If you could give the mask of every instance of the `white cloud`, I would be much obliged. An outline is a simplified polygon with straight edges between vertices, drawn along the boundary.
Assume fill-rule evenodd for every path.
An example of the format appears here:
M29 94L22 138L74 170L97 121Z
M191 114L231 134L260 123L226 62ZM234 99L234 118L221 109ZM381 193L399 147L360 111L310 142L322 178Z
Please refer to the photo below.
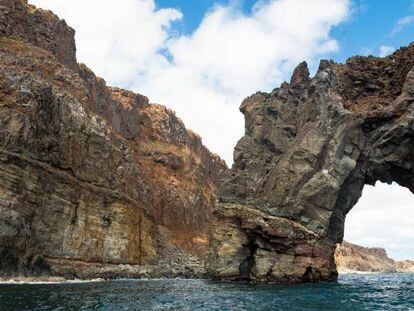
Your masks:
M182 13L173 9L157 9L153 0L125 0L116 4L109 0L30 0L34 4L52 10L75 28L79 60L85 63L112 85L133 89L148 96L151 100L165 105L175 110L188 127L199 133L208 147L219 154L231 164L234 145L243 133L243 117L237 110L243 98L259 90L271 90L286 78L296 64L305 59L313 63L319 55L338 50L338 43L328 35L331 28L347 18L350 11L350 0L278 0L258 1L250 14L242 13L236 0L225 6L216 6L210 9L198 28L190 35L175 34L169 27L172 22L182 18Z
M226 6L216 6L210 9L197 29L190 35L175 33L170 27L171 23L182 18L182 13L174 9L157 9L153 0L124 0L116 3L110 0L29 0L35 5L51 9L76 29L78 57L112 85L133 89L148 96L152 100L173 108L189 127L199 133L208 147L222 156L231 164L233 147L243 133L243 117L237 110L243 98L259 90L269 91L289 76L294 66L304 59L315 64L320 55L338 50L338 44L330 35L330 29L347 18L351 10L350 0L276 0L258 1L249 15L241 12L237 0ZM346 237L349 241L366 245L385 246L393 257L399 258L408 257L414 258L412 222L414 214L412 195L393 186L389 189L381 184L375 188L366 186L363 197L346 219ZM407 18L397 22L397 32L413 21ZM380 54L389 51L384 46ZM391 206L398 201L400 206ZM372 54L372 50L364 50ZM387 189L386 196L382 193Z
M395 183L389 185L378 182L375 187L371 186L365 186L362 197L353 209L347 215L345 227L345 240L365 246L376 247L383 247L387 250L389 257L400 260L409 259L414 259L414 195L406 188L401 187Z
M372 49L367 47L363 47L361 48L359 53L363 56L366 56L373 55L373 53L374 53Z
M379 55L380 57L384 57L389 55L393 53L396 49L394 47L385 45L381 45L379 51Z
M406 26L413 25L414 23L414 15L410 16L407 16L399 19L390 34L391 37L395 35L399 32L403 30Z
M111 0L95 0L91 1L75 0L70 2L61 0L31 0L30 3L51 10L62 18L66 19L67 23L76 30L77 52L78 60L84 62L98 74L111 83L119 85L127 85L138 76L144 76L153 68L166 61L158 52L165 47L166 41L170 37L169 26L174 21L182 18L182 13L174 9L168 9L156 10L154 2L150 0L124 0L116 5Z

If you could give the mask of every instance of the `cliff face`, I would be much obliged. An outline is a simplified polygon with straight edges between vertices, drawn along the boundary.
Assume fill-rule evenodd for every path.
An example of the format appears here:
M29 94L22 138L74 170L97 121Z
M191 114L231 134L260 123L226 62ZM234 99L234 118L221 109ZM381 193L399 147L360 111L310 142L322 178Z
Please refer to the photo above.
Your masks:
M338 273L363 272L397 272L397 262L387 256L386 250L382 248L372 248L364 247L346 242L344 242L338 245L335 252L335 260L337 267Z
M388 57L352 57L344 65L323 60L315 77L310 79L306 63L300 64L295 70L289 84L285 83L270 93L257 93L244 100L240 108L245 117L245 134L235 147L233 168L223 177L219 204L215 213L208 264L210 276L221 279L245 279L278 282L304 282L336 279L337 274L334 259L335 244L342 241L345 217L358 200L365 184L374 184L378 180L389 183L393 181L414 191L414 43Z
M74 31L50 12L35 8L23 0L0 0L0 238L1 270L6 273L30 271L35 272L48 271L58 274L82 276L97 276L108 267L116 276L118 264L145 265L157 264L162 260L175 263L177 255L184 265L203 258L208 245L209 227L219 176L226 167L223 161L205 148L197 135L188 130L173 112L160 105L150 104L145 96L116 88L107 87L104 80L95 76L85 65L77 65L75 56ZM131 266L124 276L140 272ZM156 268L158 275L164 273Z
M401 272L414 273L414 261L408 260L404 260L406 261L398 261L396 265L397 272Z
M414 262L408 261L396 261L388 257L385 249L381 248L374 248L364 247L346 242L344 242L338 245L335 252L335 260L337 267L339 273L373 272L414 272Z
M414 192L414 44L385 58L355 57L342 64L323 61L315 77L310 79L306 63L299 64L289 82L269 93L256 93L240 105L246 120L246 132L235 148L233 169L229 172L222 160L206 149L197 135L186 129L181 121L165 107L149 103L147 97L109 86L85 66L76 62L74 31L52 13L29 6L25 0L0 0L0 269L2 273L48 273L81 277L116 277L203 275L202 261L208 250L206 265L209 276L216 278L279 282L305 282L335 279L337 275L334 255L336 244L342 241L345 216L358 200L365 184L395 181ZM220 201L213 213L218 188Z

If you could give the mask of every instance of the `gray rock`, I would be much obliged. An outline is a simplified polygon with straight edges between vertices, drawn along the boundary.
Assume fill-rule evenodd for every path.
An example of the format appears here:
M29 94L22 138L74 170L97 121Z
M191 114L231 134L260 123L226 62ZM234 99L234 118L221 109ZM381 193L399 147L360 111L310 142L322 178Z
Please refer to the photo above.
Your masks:
M359 199L365 184L374 185L377 180L388 183L396 182L414 192L414 96L412 90L414 86L414 43L386 58L356 57L349 59L346 64L322 61L316 76L311 80L305 63L300 64L294 71L290 85L285 84L269 93L258 93L244 100L240 109L245 117L246 135L239 140L234 152L235 163L230 171L225 173L221 187L220 202L215 213L210 248L210 255L207 261L208 272L212 277L224 279L246 278L257 281L282 282L304 282L334 280L337 274L334 259L334 251L337 243L342 241L346 215ZM259 222L251 213L261 214ZM282 224L287 232L278 231ZM241 264L246 261L250 262L248 266ZM296 225L303 229L296 230Z

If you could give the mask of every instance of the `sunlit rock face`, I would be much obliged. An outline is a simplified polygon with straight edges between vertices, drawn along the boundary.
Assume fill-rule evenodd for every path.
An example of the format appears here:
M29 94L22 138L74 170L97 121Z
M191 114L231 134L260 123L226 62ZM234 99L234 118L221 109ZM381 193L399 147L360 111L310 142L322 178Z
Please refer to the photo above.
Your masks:
M69 276L94 277L106 273L111 276L175 275L178 270L170 271L169 267L183 271L183 267L199 266L207 250L212 210L216 200L216 191L220 172L226 169L224 162L205 148L197 135L186 129L173 112L160 105L150 104L145 96L116 88L107 87L104 80L95 76L85 65L77 65L75 56L74 31L49 11L37 9L22 0L0 0L0 267L2 273L47 272ZM162 260L168 263L164 270L155 268L142 272L139 268L121 266L121 274L117 264L143 265L157 265Z
M300 64L294 72L290 83L285 83L270 93L257 93L245 99L240 108L245 117L245 134L235 147L233 168L222 179L220 202L215 212L209 258L207 265L210 276L221 279L244 279L275 282L304 282L328 280L335 280L337 276L334 255L336 243L342 242L345 216L360 198L364 184L374 185L377 180L388 183L394 181L414 192L414 43L388 57L352 57L344 64L322 61L315 77L310 78L306 63Z
M414 272L414 262L409 260L401 261L397 261L391 258L389 258L385 249L376 247L365 247L346 242L345 241L338 245L335 251L335 260L338 272L346 274L347 273L370 272L392 273L399 272L410 273Z
M390 258L389 258L385 249L376 247L365 247L346 242L345 241L337 246L335 253L335 260L339 274L340 273L374 272L380 272L384 273L397 272L401 263Z

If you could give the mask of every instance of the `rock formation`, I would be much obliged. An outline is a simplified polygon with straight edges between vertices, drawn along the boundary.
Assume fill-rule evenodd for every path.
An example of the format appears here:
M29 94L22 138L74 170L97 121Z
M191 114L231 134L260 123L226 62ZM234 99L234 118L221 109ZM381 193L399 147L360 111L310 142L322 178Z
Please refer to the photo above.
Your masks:
M353 57L344 64L322 61L315 77L310 78L306 63L299 64L289 82L269 93L256 93L240 105L246 120L246 132L235 148L233 169L229 171L222 160L208 151L197 135L186 129L174 113L162 106L149 103L145 96L108 86L83 64L76 64L74 30L52 13L27 4L27 0L0 0L0 270L4 273L46 273L74 277L119 277L204 275L202 262L207 251L206 268L210 278L278 282L306 282L336 279L337 273L334 258L335 244L342 241L345 216L358 200L365 184L394 181L414 192L414 44L385 58ZM220 192L219 201L213 213L218 188Z
M334 255L336 244L342 241L346 215L359 199L365 184L374 185L376 181L389 183L395 182L414 191L414 43L385 58L369 57L352 57L344 64L338 64L331 61L322 61L315 76L310 78L306 63L302 63L295 69L290 83L285 83L270 93L259 92L245 99L240 108L245 117L245 134L237 144L234 154L234 164L231 171L225 173L220 190L220 199L212 226L212 235L207 266L209 275L218 279L265 281L272 282L303 282L336 280L337 276Z
M414 261L410 260L406 260L402 261L398 261L396 264L396 268L397 272L403 272L410 273L414 273Z
M338 245L335 252L335 260L339 274L340 273L376 272L386 273L395 272L414 272L414 263L410 261L396 261L388 257L386 250L382 248L372 247L365 247L346 242L344 242Z
M374 247L365 247L349 243L344 241L344 242L338 245L335 252L335 260L337 267L339 273L368 272L397 272L397 267L396 269L397 262L387 256L386 249Z
M220 172L226 169L224 162L205 148L197 135L186 129L173 112L160 105L150 104L144 96L117 88L107 87L104 80L95 76L86 66L76 64L74 30L52 13L27 4L27 0L0 0L0 259L2 273L46 272L68 276L121 276L197 274L207 249L211 217ZM165 263L161 269L159 263Z

